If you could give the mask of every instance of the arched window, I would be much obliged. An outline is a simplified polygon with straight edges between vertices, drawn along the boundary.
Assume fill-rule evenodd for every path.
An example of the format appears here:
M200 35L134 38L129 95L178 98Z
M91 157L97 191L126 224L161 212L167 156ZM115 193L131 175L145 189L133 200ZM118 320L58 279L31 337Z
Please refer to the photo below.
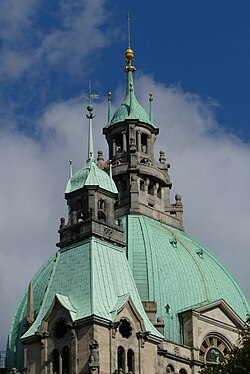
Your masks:
M182 374L187 374L186 370L184 369L180 369L179 373Z
M216 365L224 360L224 356L228 354L229 350L229 348L223 340L219 337L213 336L208 336L203 342L200 348L199 356L200 360L210 366L215 365Z
M134 373L134 353L130 348L127 353L127 360L128 372Z
M59 351L55 349L52 352L52 361L53 369L53 373L59 373Z
M144 153L148 153L147 145L147 141L148 137L145 133L142 133L141 136L141 151Z
M172 365L168 365L167 368L166 372L167 370L167 373L174 373L174 367Z
M106 202L104 201L106 200L100 199L98 202L98 220L102 222L106 222L107 206Z
M69 348L65 346L62 351L61 353L62 359L62 373L64 374L68 374L69 372L69 366L70 368L69 361Z
M117 352L117 366L118 370L121 369L122 369L124 373L125 371L125 352L123 347L121 346L119 346Z

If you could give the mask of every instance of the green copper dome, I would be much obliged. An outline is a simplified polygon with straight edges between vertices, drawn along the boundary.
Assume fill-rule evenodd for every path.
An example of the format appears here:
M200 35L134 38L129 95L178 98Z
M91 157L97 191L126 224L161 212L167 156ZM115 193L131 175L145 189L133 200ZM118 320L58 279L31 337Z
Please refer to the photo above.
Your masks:
M76 172L69 180L66 187L65 194L81 189L85 186L98 186L103 189L110 192L114 193L118 193L116 186L112 178L103 170L98 167L93 160L89 160L83 168Z
M22 367L23 363L23 346L20 340L21 336L24 334L25 330L27 303L28 291L28 287L23 294L18 304L14 315L11 324L9 331L7 349L7 367ZM54 266L56 259L56 255L53 255L48 259L33 278L32 281L34 301L34 313L35 319L38 314L45 294L46 289L48 285Z
M210 252L189 236L183 232L144 216L129 215L124 218L124 224L126 228L127 246L127 257L142 301L157 301L157 315L164 318L165 326L165 337L176 342L181 342L180 329L178 313L186 309L209 303L223 298L243 321L250 312L250 307L247 300L242 291L234 279L221 263ZM170 308L168 315L165 308L168 303Z
M122 122L128 119L140 120L142 122L149 124L154 127L155 127L149 116L146 112L144 108L140 105L136 98L134 91L133 82L133 75L132 71L128 71L126 94L124 99L121 105L117 109L114 114L110 122L107 127L108 127L117 123Z

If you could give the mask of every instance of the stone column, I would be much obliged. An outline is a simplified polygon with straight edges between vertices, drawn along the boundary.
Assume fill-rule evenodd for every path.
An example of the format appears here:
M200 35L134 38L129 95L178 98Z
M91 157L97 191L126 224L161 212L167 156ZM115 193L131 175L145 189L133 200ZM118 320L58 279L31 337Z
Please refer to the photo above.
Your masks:
M44 374L48 374L48 335L43 334L43 337L41 339L41 373Z
M126 152L127 150L127 144L126 131L124 131L126 130L122 131L123 139L123 151Z
M72 326L71 331L71 338L70 355L71 359L70 360L71 364L71 368L70 372L73 374L78 374L78 360L77 362L78 354L78 341L76 332L74 328Z
M115 156L116 152L116 141L114 137L112 141L113 147L113 156Z
M62 371L62 356L60 351L59 353L59 374L63 374Z
M141 136L142 132L141 131L137 131L137 151L140 152L142 151L141 144Z

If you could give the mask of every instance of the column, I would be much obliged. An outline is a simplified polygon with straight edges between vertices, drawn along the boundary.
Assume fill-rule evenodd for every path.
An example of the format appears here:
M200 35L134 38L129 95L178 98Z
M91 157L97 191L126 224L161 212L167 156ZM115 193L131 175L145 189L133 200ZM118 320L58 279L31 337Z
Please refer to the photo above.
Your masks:
M125 129L122 133L123 137L123 151L126 152L127 150L127 142L126 133Z
M116 152L116 141L114 137L112 141L113 145L113 156L115 156Z
M138 152L142 152L141 140L141 136L142 132L140 131L138 131L137 134L137 150Z

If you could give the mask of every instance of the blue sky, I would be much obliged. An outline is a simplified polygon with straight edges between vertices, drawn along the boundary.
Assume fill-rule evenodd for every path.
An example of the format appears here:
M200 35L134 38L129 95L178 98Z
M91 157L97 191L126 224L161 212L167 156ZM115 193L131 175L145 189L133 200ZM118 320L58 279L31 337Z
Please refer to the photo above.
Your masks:
M13 105L21 128L27 130L28 123L32 127L32 118L39 115L49 103L70 98L87 90L86 78L91 80L98 91L105 96L107 89L114 90L120 81L120 74L122 63L126 29L126 15L128 6L132 15L132 40L136 53L136 62L141 72L152 74L155 79L171 84L178 84L184 89L198 94L205 100L212 98L218 103L217 114L220 121L226 128L230 128L246 140L250 137L249 123L250 113L248 98L250 93L249 80L250 46L248 40L250 25L248 17L250 5L248 1L184 1L179 0L175 1L133 2L101 2L104 6L95 8L89 1L76 1L74 7L68 6L67 1L35 1L27 0L17 7L29 9L24 17L25 9L2 21L5 30L2 34L1 46L4 56L1 97L2 102L8 106ZM75 25L70 24L78 12L79 17ZM87 11L88 27L84 16ZM70 37L62 39L70 31ZM12 0L13 7L17 1ZM100 33L95 36L97 29Z
M2 175L0 201L0 230L1 239L0 262L0 288L1 310L4 320L0 328L0 348L4 349L8 327L17 300L33 275L50 254L54 254L59 218L66 214L64 191L68 175L68 159L74 159L74 169L81 167L86 155L86 131L85 110L89 79L100 98L95 105L95 148L107 148L101 136L102 127L106 125L107 109L106 97L108 90L113 92L113 109L123 98L126 75L123 71L126 43L126 16L129 9L131 14L132 46L135 52L135 91L141 103L148 109L148 92L153 91L154 119L160 130L156 150L166 148L173 185L173 194L179 192L183 195L185 227L187 231L211 249L231 270L249 295L249 244L250 240L249 225L250 200L248 196L250 180L250 108L248 104L250 93L250 42L249 1L218 0L214 2L202 0L148 1L60 0L55 1L37 0L0 0L0 51L1 55L0 76L0 162Z

